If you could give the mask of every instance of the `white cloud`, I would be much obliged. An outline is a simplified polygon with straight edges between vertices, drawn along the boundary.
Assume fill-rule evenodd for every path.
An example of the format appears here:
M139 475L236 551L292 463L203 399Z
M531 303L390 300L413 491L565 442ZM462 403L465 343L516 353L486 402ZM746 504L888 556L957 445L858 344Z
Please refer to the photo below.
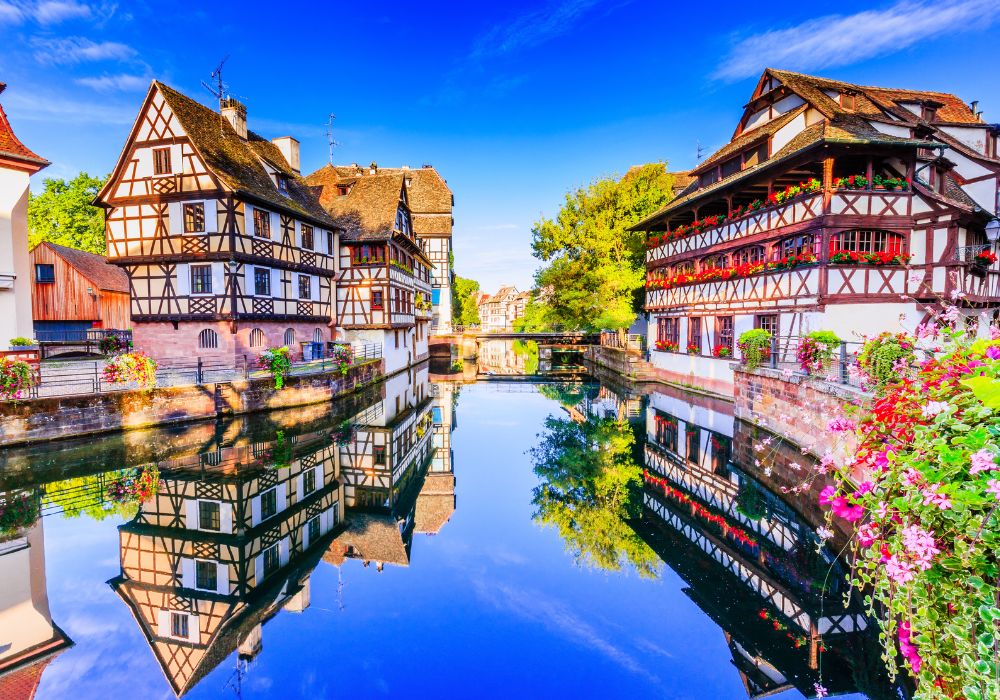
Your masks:
M53 24L72 19L80 19L89 18L92 13L90 6L71 0L46 0L35 7L33 14L34 18L41 24Z
M64 95L29 93L19 90L10 94L4 93L5 100L4 104L14 121L27 120L64 126L70 123L124 124L132 124L135 118L135 105L113 105L106 102L85 102L67 99Z
M149 87L151 78L140 75L118 74L116 75L105 75L98 77L88 77L76 79L74 82L101 92L118 91L131 91L144 90Z
M747 37L735 43L715 72L715 78L734 80L760 75L764 67L809 70L852 64L901 50L923 40L949 33L972 29L985 30L1000 14L1000 4L994 0L946 0L942 2L914 2L904 0L884 9L863 11L850 15L830 15L810 20L789 28L771 30Z
M135 56L137 52L131 47L121 43L107 41L98 43L83 37L67 37L60 39L33 39L31 43L35 51L34 56L40 63L55 64L77 64L83 62L112 60L119 61L126 60Z
M0 24L17 24L24 20L24 12L18 7L12 4L5 2L0 2Z

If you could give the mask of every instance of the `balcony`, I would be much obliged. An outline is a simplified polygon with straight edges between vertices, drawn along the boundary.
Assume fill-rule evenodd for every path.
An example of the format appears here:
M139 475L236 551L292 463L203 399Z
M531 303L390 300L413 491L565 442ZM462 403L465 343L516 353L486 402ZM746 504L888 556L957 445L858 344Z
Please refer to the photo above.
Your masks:
M675 256L702 250L723 243L807 222L823 216L865 217L869 216L878 217L892 216L907 217L912 214L912 195L910 191L850 190L835 190L831 195L829 208L824 211L822 192L798 197L784 204L761 209L713 228L675 240L669 241L647 251L646 258L647 266Z

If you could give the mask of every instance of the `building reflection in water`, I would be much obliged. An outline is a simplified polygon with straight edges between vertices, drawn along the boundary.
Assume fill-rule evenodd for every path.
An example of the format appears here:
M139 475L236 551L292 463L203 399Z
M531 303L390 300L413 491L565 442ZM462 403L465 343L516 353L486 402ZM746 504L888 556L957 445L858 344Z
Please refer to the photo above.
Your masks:
M40 496L33 490L0 492L0 502L5 506L15 505L17 512L4 510L10 514L0 530L0 697L4 700L27 700L33 697L46 667L59 654L72 645L72 641L52 619L49 608L46 577L43 521L39 514Z
M528 375L563 376L580 376L586 371L583 365L583 353L579 346L550 344L540 344L535 341L528 341L508 339L485 339L480 342L478 348L478 370L480 375L517 377Z

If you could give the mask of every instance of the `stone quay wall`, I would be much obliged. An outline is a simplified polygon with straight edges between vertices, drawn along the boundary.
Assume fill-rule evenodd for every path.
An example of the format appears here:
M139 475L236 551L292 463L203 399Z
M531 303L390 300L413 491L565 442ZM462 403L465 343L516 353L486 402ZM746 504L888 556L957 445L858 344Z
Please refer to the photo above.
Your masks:
M15 403L7 402L0 404L0 446L5 446L216 418L223 415L246 414L325 402L353 393L384 378L384 361L380 360L351 367L346 376L333 372L287 377L283 390L276 390L270 377L222 383L112 392L64 397L40 398Z
M735 417L762 428L801 447L818 458L828 451L839 457L851 455L857 446L853 432L832 433L827 428L831 420L847 416L855 408L863 410L869 405L871 395L849 386L834 384L797 374L788 375L780 370L761 367L751 370L741 365L734 364L734 381Z

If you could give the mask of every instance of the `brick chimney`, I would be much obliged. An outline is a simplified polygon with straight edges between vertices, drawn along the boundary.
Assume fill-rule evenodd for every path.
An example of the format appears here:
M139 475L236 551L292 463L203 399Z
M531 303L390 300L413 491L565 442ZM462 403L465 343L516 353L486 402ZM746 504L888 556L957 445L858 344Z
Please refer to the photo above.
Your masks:
M239 137L244 140L247 140L247 110L245 105L233 98L228 97L220 100L220 109L222 116L226 118L233 127Z
M291 136L285 136L272 139L272 143L278 148L292 169L296 174L300 174L300 142Z
M369 167L369 175L373 175L377 174L378 170L377 162L373 161L372 161Z

